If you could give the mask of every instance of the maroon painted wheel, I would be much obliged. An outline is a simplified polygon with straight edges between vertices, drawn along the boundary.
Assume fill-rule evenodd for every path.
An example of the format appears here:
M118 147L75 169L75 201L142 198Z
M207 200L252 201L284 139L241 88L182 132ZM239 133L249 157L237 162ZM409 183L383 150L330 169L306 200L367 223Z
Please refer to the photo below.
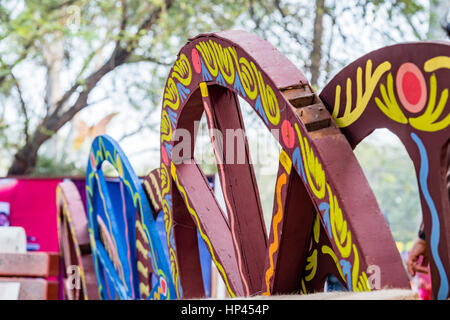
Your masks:
M172 274L178 290L186 298L204 296L197 245L197 228L210 251L212 258L231 296L322 291L327 274L334 274L351 290L371 290L366 272L371 265L379 265L381 286L409 287L409 282L391 234L349 143L336 126L330 115L301 72L286 58L268 43L241 30L201 35L192 39L182 48L170 73L165 87L161 123L161 187ZM269 129L280 132L279 142L282 148L276 185L272 223L269 238L265 229L257 183L251 162L246 137L242 136L244 147L241 154L236 154L236 148L211 137L216 159L228 159L217 164L228 215L222 212L202 171L192 156L195 143L194 122L199 120L205 110L210 129L218 129L225 135L226 129L245 130L239 105L238 96L246 100ZM184 148L186 135L179 141L181 129L190 134L190 148Z
M329 110L353 148L374 130L380 128L387 128L401 140L414 164L418 183L420 187L420 195L431 269L433 294L435 298L446 299L450 296L449 290L450 272L450 208L447 184L447 175L449 163L450 119L450 104L448 99L450 78L450 44L443 42L425 42L419 43L402 44L386 47L370 53L358 59L345 68L329 82L320 95Z
M60 245L60 251L63 274L64 288L64 298L70 300L77 300L98 299L98 291L93 262L90 249L87 218L83 204L79 193L74 183L70 181L64 181L59 184L57 188L58 230Z

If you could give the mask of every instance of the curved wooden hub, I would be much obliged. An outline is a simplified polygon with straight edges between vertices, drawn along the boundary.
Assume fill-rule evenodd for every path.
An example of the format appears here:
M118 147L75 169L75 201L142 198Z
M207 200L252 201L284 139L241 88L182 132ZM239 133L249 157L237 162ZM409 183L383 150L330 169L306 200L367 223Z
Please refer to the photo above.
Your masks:
M64 281L64 291L65 299L76 300L98 299L98 293L94 267L89 242L88 223L84 207L79 193L74 183L70 181L64 181L59 184L57 188L58 230L60 242L60 253L62 258Z
M445 299L449 297L450 265L450 209L446 178L449 158L448 153L450 134L450 104L449 100L450 66L450 46L448 42L427 42L395 45L377 50L362 57L345 68L329 82L320 95L333 117L353 148L374 130L380 128L386 128L398 136L402 142L414 164L420 190L423 218L431 265L432 285L434 298Z
M104 299L168 299L176 297L175 291L171 277L167 259L164 254L160 237L156 228L154 217L140 181L134 172L126 156L114 140L105 135L97 137L92 144L87 170L86 184L90 239L100 295ZM118 171L119 179L118 188L114 189L108 184L103 175L102 165L106 160ZM152 274L156 275L156 283L152 283Z
M164 92L161 122L161 187L171 269L177 292L183 298L204 296L198 253L196 228L204 240L231 296L318 291L322 290L326 275L333 273L351 290L370 290L367 271L370 266L378 265L380 286L409 287L407 277L391 234L361 169L345 136L341 134L322 102L314 93L302 73L286 58L268 43L241 30L202 35L190 40L181 50L168 78ZM275 189L274 213L269 238L266 234L258 190L245 135L238 134L230 140L221 141L212 135L212 140L228 215L222 212L204 175L193 157L195 138L195 124L205 110L210 129L219 129L225 137L226 129L245 132L238 100L238 96L246 100L283 147ZM242 148L230 145L236 141L241 142Z

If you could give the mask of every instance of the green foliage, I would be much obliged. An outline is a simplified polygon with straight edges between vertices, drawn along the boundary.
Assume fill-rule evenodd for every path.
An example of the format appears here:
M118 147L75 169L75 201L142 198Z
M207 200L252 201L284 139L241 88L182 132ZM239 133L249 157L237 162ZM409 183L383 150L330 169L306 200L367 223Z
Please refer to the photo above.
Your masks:
M36 167L31 176L77 176L75 175L83 176L85 173L83 169L78 168L76 164L73 162L61 160L56 162L55 159L44 155L41 155L38 160Z
M47 0L43 1L31 0L15 2L0 0L0 98L6 101L0 108L0 120L6 124L15 124L7 128L18 132L7 136L0 133L0 143L9 145L11 155L25 145L26 131L30 133L31 140L36 133L45 131L42 123L57 106L46 100L47 88L57 91L60 97L69 92L69 97L61 110L60 114L68 110L80 92L89 88L88 78L113 55L114 50L126 49L130 54L124 64L112 72L103 73L99 76L112 82L112 86L107 86L104 99L109 99L114 106L116 97L122 100L124 95L128 101L127 109L134 110L135 118L126 120L135 122L137 127L158 128L158 109L166 77L179 49L187 39L199 33L231 28L237 17L245 11L244 1L225 2L216 0L207 2L191 0L170 1L158 0L69 0L65 1ZM55 84L49 76L51 67L59 63L54 50L62 43L64 53L62 70L57 71L62 82ZM29 81L31 71L34 82L45 84L39 88L22 85ZM61 133L52 131L50 136L54 139ZM71 144L67 144L65 152L70 152ZM77 85L76 90L70 93L70 87ZM24 70L28 71L28 76L23 76ZM161 14L152 15L160 10ZM89 97L87 103L91 104Z
M388 137L385 135L376 135L377 141L369 138L356 147L355 153L362 167L370 185L376 197L381 210L387 221L393 234L395 240L406 243L416 238L421 219L421 213L419 193L415 172L413 164L401 142L395 137L395 143L383 143L382 141Z

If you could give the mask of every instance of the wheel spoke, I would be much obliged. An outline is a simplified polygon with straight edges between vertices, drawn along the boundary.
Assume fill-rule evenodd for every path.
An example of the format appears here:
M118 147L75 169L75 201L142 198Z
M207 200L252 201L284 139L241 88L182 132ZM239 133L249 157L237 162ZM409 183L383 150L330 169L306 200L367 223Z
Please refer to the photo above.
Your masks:
M277 176L272 221L270 232L269 244L266 256L266 260L263 285L263 294L267 295L276 294L284 294L301 291L299 279L300 279L303 271L311 239L311 234L315 210L312 202L300 178L295 170L292 170L292 162L283 149L280 155L279 167Z
M246 295L258 293L261 289L262 273L267 242L267 237L256 177L251 162L248 144L245 134L245 129L239 105L238 98L235 93L229 91L225 88L218 86L207 86L202 82L201 87L203 103L206 115L217 164L219 177L223 192L239 267ZM222 137L214 136L220 131Z
M174 188L174 199L173 206L178 208L174 213L174 230L176 242L177 254L180 264L180 274L181 282L186 284L189 278L199 273L198 270L182 271L188 266L182 262L190 252L195 252L198 256L198 249L196 240L197 234L192 227L197 227L211 254L213 261L218 269L231 296L243 295L244 291L235 253L230 229L228 222L217 201L210 186L198 165L194 162L188 163L186 162L175 166L172 162L171 171ZM182 236L188 233L191 244ZM200 267L200 261L197 255L195 263ZM183 291L186 296L186 286L183 284ZM201 282L197 278L195 282ZM179 200L183 201L182 206Z
M124 300L128 300L132 298L127 291L123 284L120 280L120 277L115 268L105 248L100 241L97 245L98 257L100 261L103 266L104 271L107 273L108 277L112 282L114 286L115 292L119 294L119 299Z
M103 214L99 214L104 223L110 236L111 236L112 244L104 243L100 237L99 241L103 243L104 247L110 249L105 252L117 252L117 257L114 257L108 254L108 255L118 274L122 274L127 266L124 262L128 263L126 255L124 256L124 250L123 240L128 241L128 238L124 237L124 238L117 236L122 233L119 230L118 223L116 220L117 216L114 209L109 192L109 190L102 171L101 169L96 172L96 180L102 202ZM127 289L134 293L134 289L133 284L125 279L124 273L122 277L125 280Z

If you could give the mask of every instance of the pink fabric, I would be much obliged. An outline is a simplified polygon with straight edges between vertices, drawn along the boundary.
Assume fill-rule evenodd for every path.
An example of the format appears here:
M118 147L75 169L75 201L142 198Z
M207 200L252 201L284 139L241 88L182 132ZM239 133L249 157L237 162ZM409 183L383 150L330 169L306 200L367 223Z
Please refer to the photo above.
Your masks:
M57 227L56 188L61 179L19 179L14 182L5 184L0 184L0 201L10 202L10 226L23 226L28 236L36 237L36 241L40 246L39 251L52 252L58 252L59 248Z
M429 266L428 267L428 273L426 274L422 274L424 273L417 272L417 275L419 279L419 292L421 299L426 300L430 300L431 298L431 274Z

